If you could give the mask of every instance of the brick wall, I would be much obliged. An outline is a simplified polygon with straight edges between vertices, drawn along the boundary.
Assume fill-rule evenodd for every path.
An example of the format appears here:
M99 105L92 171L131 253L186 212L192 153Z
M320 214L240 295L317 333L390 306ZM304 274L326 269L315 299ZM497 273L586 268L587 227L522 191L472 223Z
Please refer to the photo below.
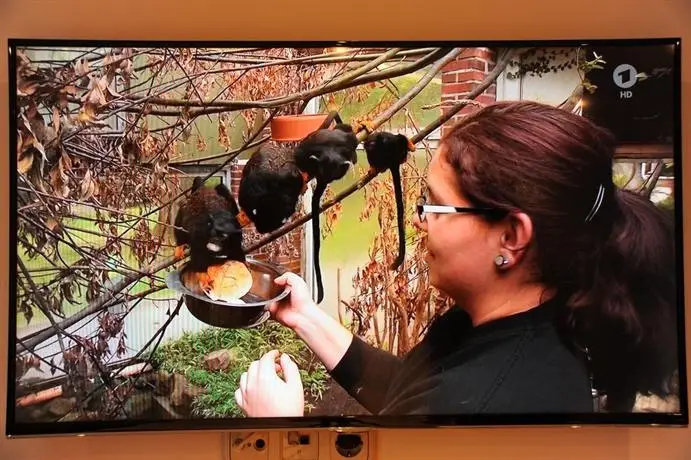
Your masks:
M496 62L495 52L487 48L467 48L456 59L445 66L442 70L442 114L458 101L466 98L468 93L478 86L489 72L493 69ZM477 109L476 105L467 105L450 120L442 126L442 137L451 126L466 114ZM475 100L483 104L493 103L496 99L496 84L494 83L481 94Z
M304 233L302 227L298 227L286 235L263 247L257 251L250 254L257 259L277 264L304 277L305 275L304 270L302 245ZM238 191L242 173L243 164L234 163L231 168L231 191L237 200ZM256 233L252 224L245 228L245 237L247 241L253 241L264 236Z

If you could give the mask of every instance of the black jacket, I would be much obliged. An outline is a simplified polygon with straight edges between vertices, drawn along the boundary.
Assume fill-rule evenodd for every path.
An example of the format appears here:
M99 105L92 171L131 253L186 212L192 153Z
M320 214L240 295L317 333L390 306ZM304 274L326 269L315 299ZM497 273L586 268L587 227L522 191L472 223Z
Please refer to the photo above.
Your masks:
M455 306L432 324L425 338L403 358L396 357L355 337L345 355L331 373L332 377L361 404L374 414L404 415L408 414L439 415L445 414L500 413L586 413L594 411L587 369L583 359L566 345L555 326L555 315L564 305L557 297L530 310L473 327L469 314Z

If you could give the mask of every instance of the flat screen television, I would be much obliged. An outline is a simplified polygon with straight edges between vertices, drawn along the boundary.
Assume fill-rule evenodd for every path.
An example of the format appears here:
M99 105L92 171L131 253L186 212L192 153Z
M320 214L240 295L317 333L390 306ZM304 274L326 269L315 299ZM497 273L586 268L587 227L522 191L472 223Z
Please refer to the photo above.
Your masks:
M19 39L9 40L10 158L10 295L6 434L12 436L158 430L619 424L688 425L682 244L681 43L677 38L596 40L347 42L205 42ZM403 233L399 236L394 171L400 170ZM275 280L296 273L300 279L290 290ZM276 360L270 349L292 357L295 368ZM395 264L401 235L405 238L403 264ZM256 383L273 377L271 391Z

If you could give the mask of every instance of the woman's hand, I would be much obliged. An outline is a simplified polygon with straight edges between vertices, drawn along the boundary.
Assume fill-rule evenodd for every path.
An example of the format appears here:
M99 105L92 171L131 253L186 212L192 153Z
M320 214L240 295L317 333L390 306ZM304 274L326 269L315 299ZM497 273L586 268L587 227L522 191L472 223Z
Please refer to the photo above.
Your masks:
M307 285L303 279L296 274L288 272L275 279L275 283L280 286L285 286L291 293L280 301L271 303L268 308L271 314L272 319L291 329L301 338L323 363L328 371L332 370L346 353L352 341L353 335L338 320L322 309L313 301Z
M280 366L276 361L279 356L279 351L273 350L263 355L259 361L252 362L247 371L241 375L239 388L235 392L235 401L248 417L280 417L303 416L304 412L304 392L298 367L287 354L280 354ZM283 372L283 379L277 375L277 367Z
M318 308L312 299L307 285L303 279L294 273L288 272L275 279L274 282L280 286L285 286L289 289L290 294L279 302L274 302L268 306L272 318L287 327L293 330L306 318L310 311Z

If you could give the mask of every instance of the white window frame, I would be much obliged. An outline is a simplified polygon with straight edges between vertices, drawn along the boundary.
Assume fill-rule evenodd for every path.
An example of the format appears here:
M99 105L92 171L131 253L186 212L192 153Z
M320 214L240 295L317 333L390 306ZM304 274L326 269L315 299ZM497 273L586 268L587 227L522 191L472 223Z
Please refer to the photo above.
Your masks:
M653 171L653 164L655 164L652 161L648 162L640 162L640 169L642 179L648 179L651 175ZM675 180L675 175L669 175L661 174L659 179L670 180Z

